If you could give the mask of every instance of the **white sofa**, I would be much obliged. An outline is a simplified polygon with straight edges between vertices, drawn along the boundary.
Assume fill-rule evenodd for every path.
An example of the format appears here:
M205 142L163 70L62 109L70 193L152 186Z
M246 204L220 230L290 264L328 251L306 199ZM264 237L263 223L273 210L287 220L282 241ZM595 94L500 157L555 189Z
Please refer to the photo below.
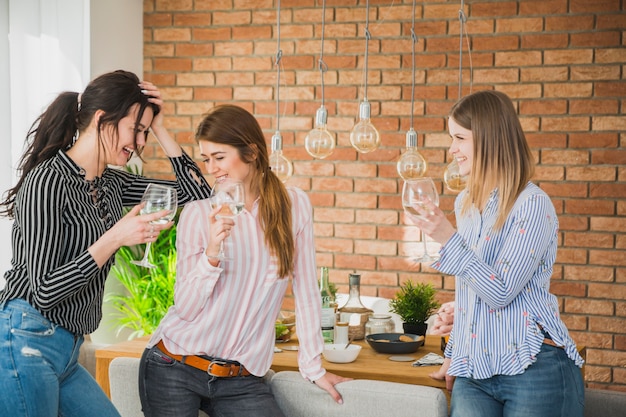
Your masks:
M281 408L287 417L379 417L383 416L406 417L448 417L447 399L440 389L430 387L381 381L355 380L339 384L337 388L344 398L344 405L336 404L328 394L302 378L299 373L291 371L269 372L266 378ZM119 357L111 362L109 371L111 399L123 417L143 417L138 392L138 379L139 359ZM206 416L203 412L198 416Z

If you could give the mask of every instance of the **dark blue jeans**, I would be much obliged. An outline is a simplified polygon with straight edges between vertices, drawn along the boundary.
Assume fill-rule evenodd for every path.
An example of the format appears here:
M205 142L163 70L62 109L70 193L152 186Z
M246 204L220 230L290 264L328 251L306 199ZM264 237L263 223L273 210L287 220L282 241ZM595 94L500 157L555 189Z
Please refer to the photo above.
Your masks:
M453 386L451 404L451 417L583 417L584 405L584 384L580 370L568 356L563 349L543 344L535 362L523 374L510 376L500 375L482 380L466 378L456 378Z
M284 417L269 387L261 377L252 376L224 378L216 378L201 370L178 362L164 354L156 346L145 350L142 356L139 373L139 389L143 413L147 417L197 417L199 409L205 412L211 417Z
M77 361L83 337L76 337L65 329L50 322L26 301L18 299L0 305L0 416L58 417L119 417L119 413L93 378Z

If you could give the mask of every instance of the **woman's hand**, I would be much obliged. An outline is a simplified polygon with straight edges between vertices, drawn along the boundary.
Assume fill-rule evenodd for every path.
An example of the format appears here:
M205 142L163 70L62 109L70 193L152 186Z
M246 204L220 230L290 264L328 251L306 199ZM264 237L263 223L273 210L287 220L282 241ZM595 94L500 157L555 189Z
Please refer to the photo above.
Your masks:
M168 210L162 210L158 212L148 214L140 215L141 204L134 207L97 240L88 250L100 268L121 246L130 246L150 242L154 242L158 237L161 231L172 226L175 222L171 221L164 224L151 223L162 218L169 214Z
M139 85L144 95L148 96L148 101L158 106L160 110L158 115L156 115L153 119L150 127L154 130L154 129L158 129L163 127L163 100L161 96L161 92L159 90L155 85L150 82L146 81L142 81Z
M119 243L118 248L122 246L130 246L150 242L154 242L158 237L161 231L172 226L175 222L171 221L164 224L157 224L153 222L166 216L170 212L167 210L163 210L153 213L141 215L139 213L143 205L139 204L134 207L107 232L116 234L119 238Z
M432 203L429 199L425 199L423 207L419 205L413 206L421 216L410 216L411 221L426 234L443 246L453 236L456 231L454 227L446 217L444 212L436 205Z
M209 222L210 226L209 231L209 241L205 253L207 257L217 259L218 253L220 252L220 248L224 239L230 236L230 232L235 223L232 218L224 217L216 217L222 209L222 205L218 205L213 208L209 215Z
M444 362L438 370L428 375L432 378L436 380L444 380L445 378L446 384L446 389L451 392L453 387L455 377L451 376L447 374L447 369L448 371L451 362L450 358L444 358Z
M149 97L148 101L158 106L160 110L158 114L154 116L150 126L152 132L168 157L178 157L182 155L182 149L178 144L171 136L164 125L163 101L160 90L153 84L147 81L142 81L139 85L145 95Z
M433 327L430 333L434 335L447 335L451 332L453 324L454 318L454 301L453 301L442 304L436 315L433 323Z
M345 378L329 372L326 372L322 377L315 381L316 385L321 388L328 392L335 401L340 404L343 404L343 400L339 392L335 389L335 385L339 383L349 381L353 379L349 378Z

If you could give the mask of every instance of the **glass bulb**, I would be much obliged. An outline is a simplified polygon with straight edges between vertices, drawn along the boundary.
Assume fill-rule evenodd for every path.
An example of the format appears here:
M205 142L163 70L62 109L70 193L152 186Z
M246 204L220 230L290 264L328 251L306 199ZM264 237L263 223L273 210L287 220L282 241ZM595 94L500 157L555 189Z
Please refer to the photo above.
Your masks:
M379 133L370 121L370 110L371 112L370 103L365 99L360 105L360 110L359 112L360 120L353 128L350 134L350 140L353 147L360 153L368 153L377 149L381 142Z
M293 175L293 165L282 153L282 137L279 131L276 131L272 138L271 147L272 151L269 157L269 162L272 172L284 183Z
M460 173L458 164L455 158L451 163L447 166L444 172L444 181L449 191L455 192L459 192L466 188L467 182L467 176L462 176Z
M408 181L409 180L420 178L425 175L427 168L427 163L423 156L417 151L417 134L412 127L406 134L406 149L400 157L397 163L397 171L401 178Z
M316 111L316 118L314 130L309 131L305 138L305 149L313 158L323 159L330 155L334 151L335 145L335 141L333 135L326 129L327 115L327 111L323 105Z

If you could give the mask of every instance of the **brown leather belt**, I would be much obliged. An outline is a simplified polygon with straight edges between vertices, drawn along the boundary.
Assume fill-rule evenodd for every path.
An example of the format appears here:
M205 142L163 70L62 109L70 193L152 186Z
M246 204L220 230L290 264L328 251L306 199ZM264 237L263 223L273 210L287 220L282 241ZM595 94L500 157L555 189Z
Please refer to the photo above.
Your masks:
M170 353L166 348L162 340L157 343L157 348L170 357L182 363L201 370L212 376L224 378L240 376L248 376L252 374L242 365L237 363L232 363L217 359L210 360L199 356L193 355L184 356Z
M543 343L551 346L563 349L565 347L557 345L553 340L548 338L544 338Z
M544 337L543 344L546 344L555 347L559 348L564 349L564 346L560 346L555 343L552 339L548 337ZM547 332L544 331L543 327L539 324L537 323L538 328L539 328L544 334L549 336Z

